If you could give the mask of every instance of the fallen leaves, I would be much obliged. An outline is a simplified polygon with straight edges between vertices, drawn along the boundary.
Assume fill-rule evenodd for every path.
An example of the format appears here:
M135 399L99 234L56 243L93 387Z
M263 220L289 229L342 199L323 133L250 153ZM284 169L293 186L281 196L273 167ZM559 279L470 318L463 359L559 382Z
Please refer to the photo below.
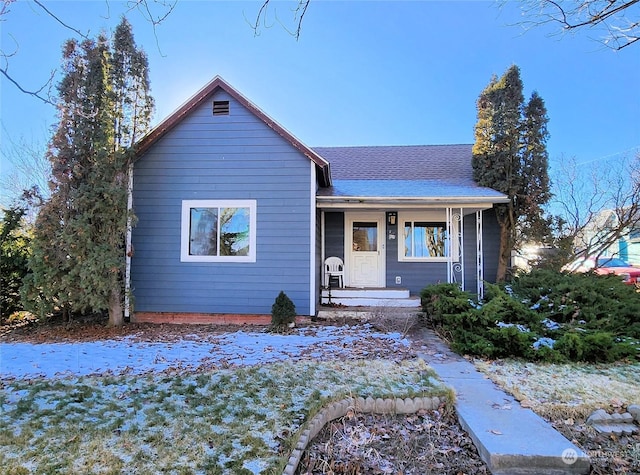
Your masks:
M468 436L459 425L452 411L439 411L435 410L403 416L360 414L352 414L328 424L310 444L298 468L299 475L333 474L338 475L421 475L432 473L451 475L477 475L489 473Z

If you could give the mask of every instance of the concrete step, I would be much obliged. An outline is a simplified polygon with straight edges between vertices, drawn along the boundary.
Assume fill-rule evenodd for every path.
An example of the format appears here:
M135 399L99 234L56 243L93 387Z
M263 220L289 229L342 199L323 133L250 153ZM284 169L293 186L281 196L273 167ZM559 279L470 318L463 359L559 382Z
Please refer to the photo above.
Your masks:
M322 305L329 305L331 304L349 307L405 307L417 308L421 306L421 302L419 297L399 298L381 298L359 297L335 297L332 295L331 300L327 297L322 297L321 301Z
M345 288L335 288L330 291L327 289L323 289L321 295L321 305L338 305L348 307L408 307L415 308L421 305L420 298L416 296L411 297L408 289L383 288L369 289Z
M444 343L428 330L424 330L430 354L420 355L436 372L442 381L456 391L456 407L460 423L474 441L480 455L494 475L505 475L534 474L538 475L583 474L589 473L590 463L587 455L558 432L548 423L528 408L522 408L514 398L503 391L476 369L473 364L452 353Z
M330 294L332 298L361 298L384 299L405 299L410 297L410 291L407 289L389 289L385 288L379 289L368 289L346 288L333 288L330 293L328 289L322 289L322 297L328 297Z
M369 321L376 318L384 317L400 319L408 318L419 314L421 309L413 307L320 307L317 316L320 319L330 320L351 319L359 320L365 322Z

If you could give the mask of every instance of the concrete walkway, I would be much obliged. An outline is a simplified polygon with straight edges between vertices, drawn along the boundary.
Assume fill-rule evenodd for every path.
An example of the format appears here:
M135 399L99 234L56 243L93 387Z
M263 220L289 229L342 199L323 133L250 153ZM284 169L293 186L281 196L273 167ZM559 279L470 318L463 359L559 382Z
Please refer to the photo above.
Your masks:
M538 416L531 409L522 408L514 398L503 391L476 369L473 364L453 352L433 331L424 329L424 335L427 351L420 355L437 373L444 382L455 390L457 396L456 407L460 423L472 438L482 458L487 464L493 475L503 475L534 474L538 475L587 474L590 468L588 456L558 432L548 423Z

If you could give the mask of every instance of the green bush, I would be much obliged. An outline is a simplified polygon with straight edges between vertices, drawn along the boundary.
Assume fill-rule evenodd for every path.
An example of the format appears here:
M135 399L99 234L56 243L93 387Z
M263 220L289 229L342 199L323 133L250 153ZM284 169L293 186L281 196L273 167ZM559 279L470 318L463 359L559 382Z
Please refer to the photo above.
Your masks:
M579 334L575 332L567 332L558 339L554 345L553 349L571 361L580 361L584 360L585 350L584 338Z
M523 331L514 326L505 326L497 328L488 329L489 339L495 348L494 352L491 356L500 358L507 357L528 357L533 350L532 346L536 338L534 334L528 331Z
M435 321L440 321L448 317L463 313L472 308L471 304L473 295L460 289L458 284L446 284L435 284L424 288L421 292L421 299L423 310L427 316Z
M561 273L545 270L537 270L517 277L511 285L514 295L536 307L536 311L557 322L574 324L583 320L585 329L611 332L615 334L621 332L640 339L640 295L636 292L634 287L623 283L621 279L615 275L601 276L593 274L579 274Z
M272 319L271 323L273 328L280 331L289 325L295 322L296 312L294 303L290 299L282 290L275 300L274 304L272 306Z
M22 219L25 213L24 208L14 207L4 211L4 215L0 223L0 323L14 312L22 310L20 291L24 279L28 272L28 260L30 252L30 237L24 230L22 226Z
M456 284L439 284L426 287L421 293L423 308L429 322L443 335L450 339L452 348L459 353L488 357L518 357L530 360L554 362L572 361L609 362L631 358L640 359L640 294L614 276L600 276L589 274L570 274L544 270L536 270L519 276L509 285L486 285L485 300L476 303L468 293L461 291Z
M468 354L487 357L490 358L494 357L496 350L495 346L491 341L480 334L467 331L462 331L458 330L453 333L453 338L451 344L451 348L455 351L461 354Z

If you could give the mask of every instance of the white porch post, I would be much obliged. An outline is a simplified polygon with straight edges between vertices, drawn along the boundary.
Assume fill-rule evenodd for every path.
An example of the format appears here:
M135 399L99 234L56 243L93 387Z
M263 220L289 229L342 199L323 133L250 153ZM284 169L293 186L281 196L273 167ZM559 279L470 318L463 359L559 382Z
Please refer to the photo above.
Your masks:
M321 282L322 286L326 286L325 277L324 263L326 258L325 241L325 211L321 209L321 225L320 223L321 231L321 257L320 255L321 260L320 264L321 266Z
M133 249L132 248L132 224L133 202L134 171L132 162L128 167L127 201L127 212L125 252L125 274L124 311L124 318L129 319L131 315L131 302L130 298L131 288L131 269Z
M452 212L451 208L446 208L446 232L448 237L447 242L447 251L446 253L448 257L447 264L447 283L454 283L454 277L452 272L453 260L453 239L451 238L452 220Z
M476 212L476 246L477 290L478 299L482 299L484 295L484 274L483 251L483 220L482 222L483 213L481 210Z
M460 285L463 291L465 288L464 251L463 213L463 208L460 208L456 214L452 208L446 208L446 227L448 239L447 248L448 263L447 268L447 282L452 283L456 282L456 274L460 274Z
M459 263L459 270L461 277L461 288L464 292L465 288L465 276L464 253L464 219L463 208L460 208L458 217L456 217L459 223L458 228Z
M317 283L317 239L317 224L316 195L317 185L316 168L314 163L310 160L310 194L309 211L310 217L309 240L309 284L309 307L311 316L316 316L316 307L319 295Z

